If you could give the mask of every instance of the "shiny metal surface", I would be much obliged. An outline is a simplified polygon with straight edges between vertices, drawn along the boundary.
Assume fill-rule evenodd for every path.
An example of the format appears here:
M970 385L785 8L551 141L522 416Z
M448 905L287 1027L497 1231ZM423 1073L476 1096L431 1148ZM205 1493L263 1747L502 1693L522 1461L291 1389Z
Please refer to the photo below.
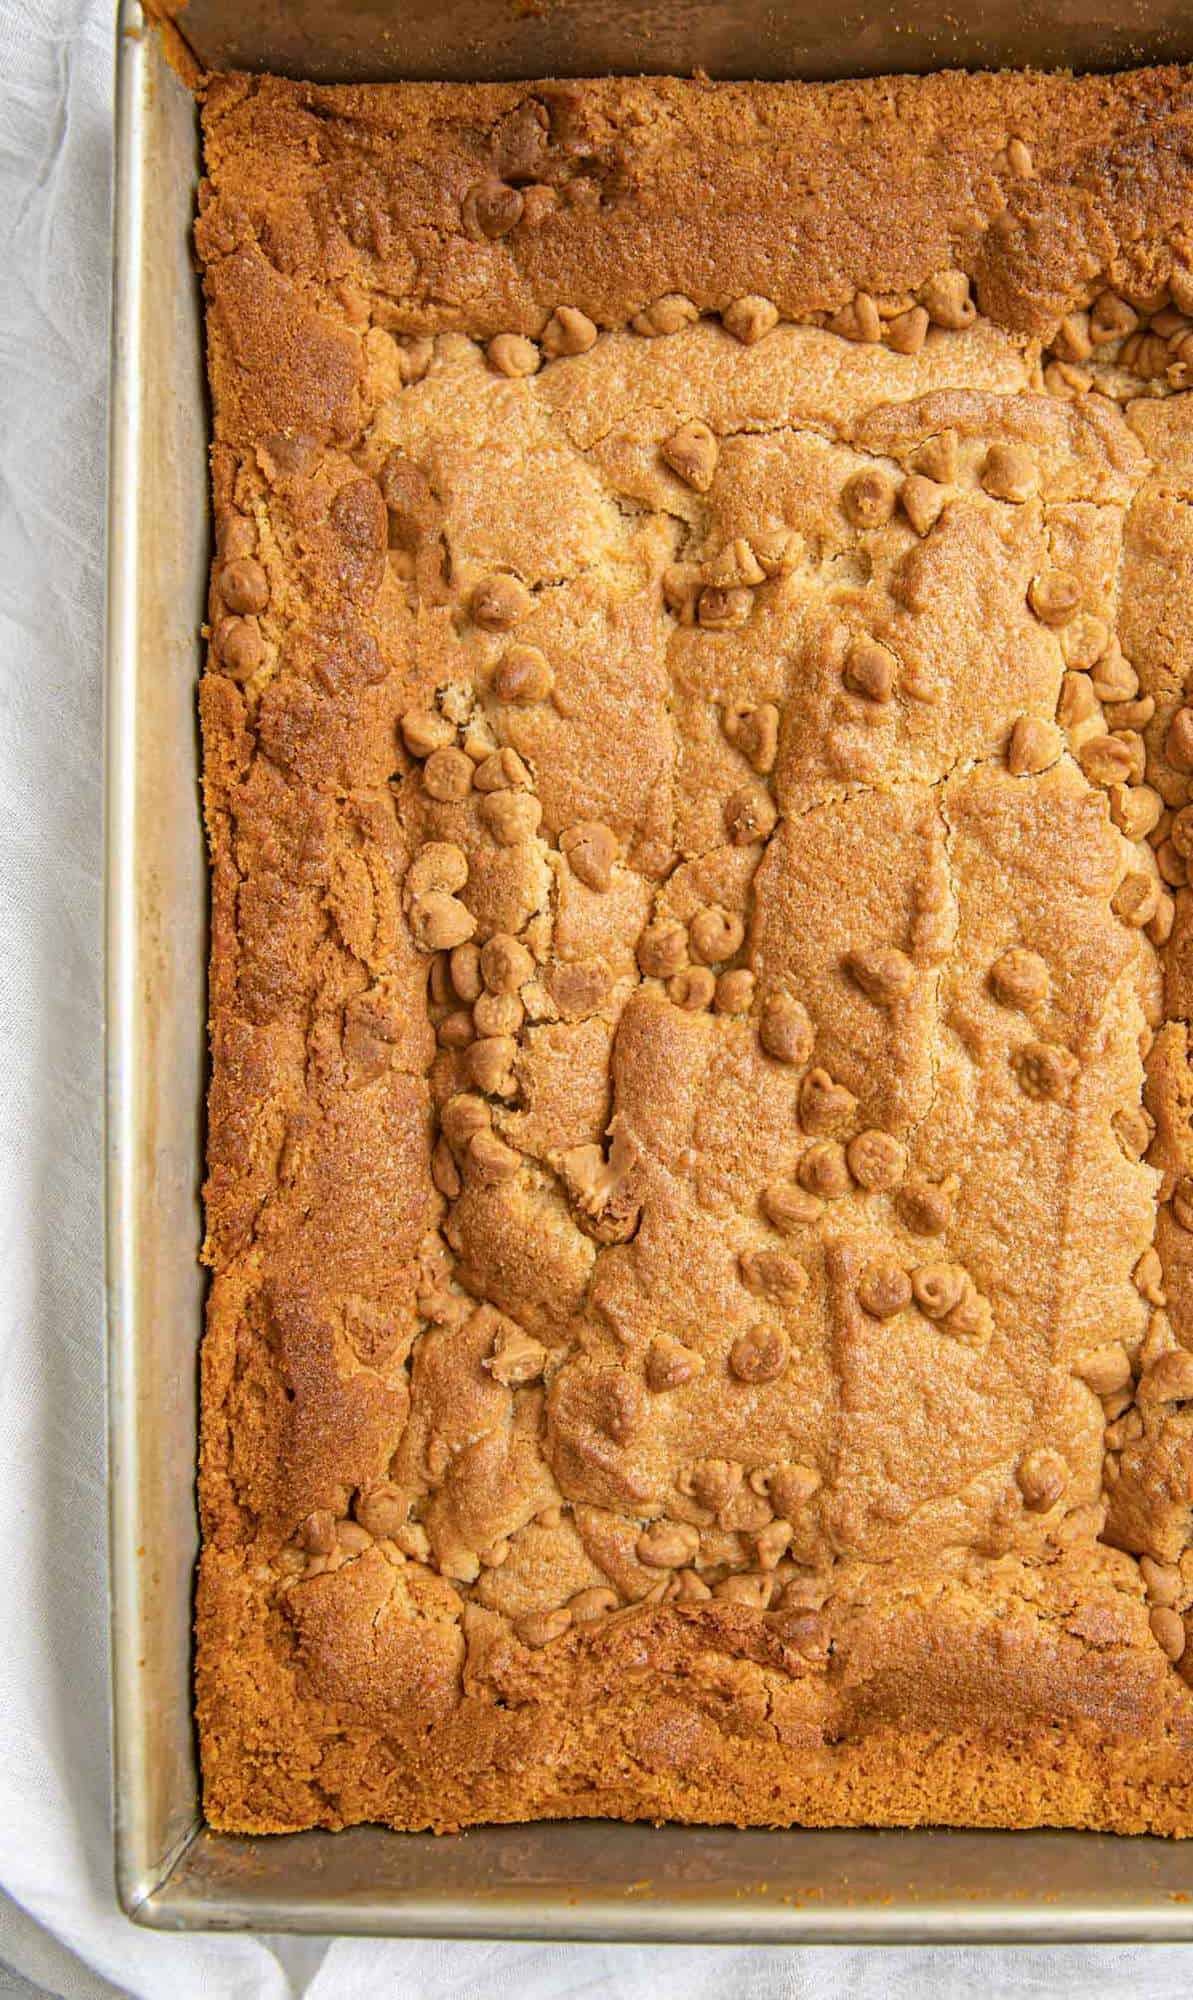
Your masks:
M190 1643L196 1360L203 1288L199 1267L206 885L199 822L195 691L207 558L206 412L198 296L188 245L198 158L194 108L132 0L123 0L120 31L116 266L111 427L107 728L108 1288L118 1889L123 1907L139 1922L162 1928L218 1927L426 1935L708 1941L1193 1939L1193 1844L1051 1833L750 1831L635 1827L599 1822L488 1829L439 1840L367 1829L253 1841L224 1838L201 1826L190 1708ZM499 19L494 46L439 39L442 74L495 74L518 38L514 67L538 74L555 66L556 29L651 21L674 33L675 0L623 9L573 1L530 21L489 0L442 0L443 30ZM698 27L757 15L759 37L813 9L705 5L682 9L690 34L683 66L740 71ZM235 28L241 60L270 53L267 42L244 47L258 0L192 0L186 20ZM873 63L837 30L834 68L904 67L908 45L886 30ZM384 63L392 75L428 59L416 32L432 10L407 2L411 58ZM371 34L378 2L341 3L332 17ZM600 69L600 51L626 46L597 39L570 67ZM333 29L318 67L335 74L342 42ZM1021 42L987 42L988 61L1026 53ZM808 42L789 41L787 71L802 74ZM319 9L293 0L290 21L318 21ZM1115 34L1082 9L1089 34ZM1186 19L1184 54L1193 56L1193 19Z

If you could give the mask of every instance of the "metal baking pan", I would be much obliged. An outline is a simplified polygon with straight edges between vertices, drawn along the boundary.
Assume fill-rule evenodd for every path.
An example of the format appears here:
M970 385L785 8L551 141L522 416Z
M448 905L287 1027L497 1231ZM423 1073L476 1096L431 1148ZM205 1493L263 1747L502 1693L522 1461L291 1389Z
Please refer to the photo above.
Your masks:
M215 1834L201 1822L189 1687L197 1353L203 1286L196 1260L203 1123L206 881L199 820L195 695L208 554L205 403L198 290L189 250L198 156L195 107L133 0L120 10L107 671L107 1213L116 1835L119 1900L135 1922L156 1926L465 1936L710 1941L1193 1940L1193 1844L1065 1833L740 1831L585 1822L476 1830L446 1838L369 1829L252 1840ZM705 68L713 75L816 76L970 63L1104 67L1193 56L1188 0L985 0L957 21L945 0L910 0L827 15L813 0L561 0L543 13L494 0L190 0L181 19L202 60L330 77L480 77Z

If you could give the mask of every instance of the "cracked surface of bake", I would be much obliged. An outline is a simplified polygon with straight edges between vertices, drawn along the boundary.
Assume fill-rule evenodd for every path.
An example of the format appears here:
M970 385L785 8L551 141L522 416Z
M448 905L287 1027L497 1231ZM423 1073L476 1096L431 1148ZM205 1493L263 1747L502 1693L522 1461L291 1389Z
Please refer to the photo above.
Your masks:
M213 882L208 1329L204 1346L197 1700L210 1821L250 1832L377 1820L409 1828L573 1814L784 1824L951 1822L1193 1832L1193 1244L1188 1027L1193 991L1193 706L1193 75L1175 69L1111 78L952 76L824 87L647 82L335 89L232 76L208 84L198 242L207 291L217 538L202 705Z

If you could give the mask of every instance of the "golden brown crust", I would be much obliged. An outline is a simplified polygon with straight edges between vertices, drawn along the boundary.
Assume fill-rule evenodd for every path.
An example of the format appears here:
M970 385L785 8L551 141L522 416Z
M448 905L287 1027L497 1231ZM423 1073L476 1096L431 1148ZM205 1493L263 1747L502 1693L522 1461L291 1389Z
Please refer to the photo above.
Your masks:
M1190 1176L1193 669L1193 73L1160 69L1117 78L946 76L821 87L650 82L331 89L231 76L208 84L199 242L207 294L217 540L202 707L214 900L207 1257L215 1272L203 1362L198 1702L209 1819L253 1832L376 1819L407 1828L578 1813L750 1823L969 1823L1193 1832L1193 1181Z

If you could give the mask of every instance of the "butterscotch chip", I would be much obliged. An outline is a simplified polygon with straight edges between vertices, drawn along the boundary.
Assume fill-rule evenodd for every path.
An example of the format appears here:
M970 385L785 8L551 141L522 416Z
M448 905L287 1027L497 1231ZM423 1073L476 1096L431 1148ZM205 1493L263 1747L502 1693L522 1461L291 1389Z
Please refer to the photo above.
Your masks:
M525 1008L517 993L495 994L484 992L477 997L472 1009L472 1020L477 1036L516 1035L525 1020Z
M761 1200L764 1215L783 1235L812 1223L823 1213L823 1200L814 1191L787 1181L771 1183L764 1191ZM848 1185L848 1172L844 1177Z
M895 1187L905 1174L907 1156L905 1147L889 1133L875 1129L859 1134L849 1142L846 1151L847 1165L854 1181L866 1192L886 1191Z
M515 1620L514 1627L516 1635L525 1646L536 1649L546 1646L565 1636L571 1627L572 1615L568 1608L562 1606L558 1609L525 1613Z
M696 491L704 493L710 489L715 474L719 452L718 440L708 425L695 419L684 424L664 442L660 449L663 460L677 476Z
M1091 682L1094 693L1102 703L1114 704L1132 701L1139 691L1138 675L1123 655L1117 640L1111 641L1108 636L1106 645L1095 655L1091 668Z
M759 1022L759 1038L766 1053L780 1062L796 1065L806 1063L810 1058L814 1044L815 1032L808 1012L801 1002L786 994L775 994L766 1000Z
M470 1141L467 1151L467 1161L474 1177L483 1185L491 1186L500 1185L516 1176L522 1165L522 1156L491 1131L479 1131Z
M970 295L970 281L965 273L954 270L939 272L926 283L920 292L920 300L933 323L948 330L960 330L970 325L976 316L976 307Z
M769 1382L781 1375L787 1366L789 1347L787 1336L777 1327L759 1324L738 1336L733 1342L729 1357L729 1371L739 1380L753 1384Z
M503 702L529 704L544 701L550 693L554 683L553 671L544 653L537 647L521 644L510 648L498 664L493 676L493 693Z
M1156 877L1140 871L1133 871L1125 877L1111 898L1111 906L1115 914L1126 924L1135 928L1141 928L1149 922L1157 911L1161 889Z
M516 227L522 216L525 204L522 191L497 179L476 184L464 199L465 218L472 220L480 234L492 240L499 239Z
M1165 755L1172 767L1181 772L1193 772L1193 707L1180 707L1174 714L1168 728L1165 740Z
M887 703L894 693L898 664L896 656L882 643L868 639L854 641L848 653L843 675L845 686L875 703Z
M450 954L449 965L451 986L456 996L467 1004L473 1003L479 996L482 990L480 951L475 943L469 942L455 948Z
M593 1586L580 1592L570 1600L567 1608L570 1612L573 1623L589 1622L609 1616L619 1607L619 1600L615 1591L605 1587Z
M451 842L432 841L425 844L414 857L407 872L405 886L412 895L420 895L433 888L454 892L464 887L468 881L469 869L467 857L462 848Z
M721 974L716 980L714 1004L717 1012L732 1015L749 1014L753 1004L755 991L755 975L746 968L734 968Z
M486 352L490 366L500 375L511 378L531 377L540 368L542 356L534 342L523 336L510 333L501 333L489 341Z
M1016 1469L1016 1479L1025 1507L1034 1512L1048 1511L1060 1501L1068 1487L1070 1476L1068 1465L1057 1451L1044 1447L1030 1452L1021 1459Z
M1033 775L1042 772L1055 762L1061 753L1062 743L1059 733L1053 724L1035 717L1020 717L1013 727L1007 751L1007 766L1013 776Z
M259 562L247 556L226 563L218 573L218 588L224 604L230 612L243 615L263 613L269 603L270 593L266 572Z
M836 1139L819 1140L808 1148L799 1161L797 1175L801 1188L823 1201L840 1199L850 1192L852 1182L844 1146Z
M473 782L476 790L487 793L503 790L530 790L532 782L530 772L521 757L510 746L504 746L499 750L488 754L475 766Z
M1071 1052L1057 1044L1034 1041L1024 1045L1013 1053L1011 1061L1015 1075L1024 1094L1035 1101L1061 1103L1067 1100L1079 1069L1079 1064Z
M589 352L598 339L598 329L592 320L579 309L568 305L557 306L545 326L541 338L542 350L548 358L572 357Z
M1022 446L998 443L989 447L981 468L980 480L985 491L993 497L1015 504L1023 504L1039 490L1039 479L1036 467L1030 455Z
M1061 629L1060 646L1067 665L1076 671L1086 671L1103 661L1112 649L1121 662L1121 655L1104 620L1088 612L1078 612L1072 620ZM1099 698L1103 698L1100 687L1094 687Z
M911 463L914 470L934 481L947 485L954 483L957 477L959 454L959 438L955 429L948 428L928 438L914 452Z
M465 1151L475 1133L491 1128L492 1110L483 1098L471 1092L459 1092L450 1098L444 1106L439 1120L445 1137L454 1148Z
M1066 572L1055 570L1039 573L1028 586L1028 604L1040 621L1051 627L1061 627L1075 616L1080 606L1081 587L1078 579Z
M1129 880L1136 883L1135 893L1146 897L1150 895L1151 905L1142 919L1145 924L1155 912L1161 892L1160 881L1172 888L1185 887L1188 881L1188 865L1172 839L1168 838L1155 845L1154 854L1158 877L1127 878L1111 902L1117 913L1128 917L1134 898L1127 884ZM1119 909L1118 897L1125 892L1126 901L1125 908Z
M1137 768L1137 762L1133 747L1125 738L1114 734L1101 734L1088 739L1079 746L1078 755L1082 770L1092 783L1108 787L1132 782L1132 777Z
M866 343L876 343L882 336L882 319L876 302L871 294L859 290L848 304L830 318L827 323L829 330L848 340Z
M1108 1397L1130 1386L1132 1379L1130 1360L1122 1346L1116 1343L1108 1343L1079 1357L1074 1364L1074 1372L1099 1397Z
M434 750L427 758L422 771L423 785L429 796L441 802L458 802L466 797L472 788L474 768L472 762L463 751L454 747Z
M734 301L722 312L722 321L727 331L745 345L754 345L777 325L779 317L778 311L773 302L759 295L746 295Z
M1012 947L992 966L989 976L990 986L996 998L1002 1005L1027 1011L1046 1000L1049 989L1049 976L1046 963L1038 953L1022 947Z
M478 584L471 594L469 608L473 621L485 631L504 632L523 620L532 608L531 594L516 576L498 573Z
M475 1038L476 1031L471 1011L466 1009L452 1011L439 1023L436 1031L437 1039L441 1047L458 1051L468 1047Z
M841 505L847 519L854 525L867 529L878 527L889 521L895 509L897 490L891 475L879 467L868 467L853 475L842 488Z
M467 1050L466 1065L469 1080L480 1091L489 1096L512 1097L516 1089L514 1066L518 1051L517 1043L513 1036L499 1035L476 1039Z
M1112 821L1128 839L1137 841L1145 839L1156 827L1163 809L1163 799L1150 785L1129 786L1124 782L1109 787L1108 800Z
M833 1079L830 1073L820 1066L807 1072L801 1083L798 1104L799 1120L804 1131L810 1135L842 1134L849 1129L856 1117L857 1101L853 1094Z
M880 1005L891 1005L904 998L912 991L916 978L915 967L906 954L892 946L850 952L843 961L846 970L856 984L868 998Z
M870 1263L862 1272L858 1281L858 1299L864 1311L872 1317L887 1319L902 1311L912 1300L912 1284L905 1269L893 1258L879 1258Z
M693 957L704 966L722 962L734 956L741 946L744 938L744 926L739 916L716 906L711 906L697 913L688 926L689 947Z

